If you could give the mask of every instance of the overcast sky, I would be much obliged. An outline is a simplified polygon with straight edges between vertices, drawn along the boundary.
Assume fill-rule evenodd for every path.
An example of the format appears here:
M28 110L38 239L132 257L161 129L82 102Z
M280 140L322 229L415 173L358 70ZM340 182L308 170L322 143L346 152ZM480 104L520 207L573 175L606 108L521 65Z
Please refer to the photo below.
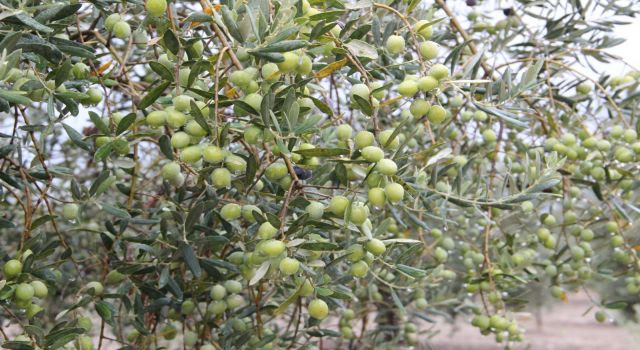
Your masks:
M625 26L619 26L615 31L618 36L627 40L627 41L620 45L611 49L610 52L623 58L625 61L636 69L640 69L640 18L633 19L633 23ZM622 73L621 71L611 73Z

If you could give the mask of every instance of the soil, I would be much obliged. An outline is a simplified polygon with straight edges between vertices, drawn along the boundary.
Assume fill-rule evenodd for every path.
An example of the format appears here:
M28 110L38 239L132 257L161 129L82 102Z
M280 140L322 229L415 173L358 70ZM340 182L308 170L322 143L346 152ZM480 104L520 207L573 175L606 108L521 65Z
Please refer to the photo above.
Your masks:
M549 309L542 312L539 320L532 314L523 313L518 316L518 324L525 329L525 341L513 347L514 350L629 350L640 349L640 325L617 325L613 320L615 313L607 311L613 318L604 324L597 323L593 317L594 309L583 315L592 305L586 294L572 294L566 303L559 302ZM479 330L469 325L467 321L461 319L453 324L439 323L436 327L441 331L431 338L422 342L416 349L441 350L493 350L504 349L504 345L496 344L493 336L484 336L480 334Z

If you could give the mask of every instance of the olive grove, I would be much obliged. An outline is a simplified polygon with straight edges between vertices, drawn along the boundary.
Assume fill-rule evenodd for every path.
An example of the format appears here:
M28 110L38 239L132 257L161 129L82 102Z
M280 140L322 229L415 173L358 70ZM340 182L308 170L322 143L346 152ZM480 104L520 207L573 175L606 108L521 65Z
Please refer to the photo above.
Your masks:
M219 1L0 0L0 226L2 269L0 291L2 347L13 350L138 348L231 349L370 349L427 348L429 333L437 331L439 322L456 319L470 324L508 349L527 338L513 314L553 299L570 301L572 291L592 290L594 322L607 322L614 318L636 321L635 307L640 301L639 173L640 141L637 134L640 72L606 51L622 42L612 32L640 13L638 1L588 0L447 1L443 0L223 0ZM624 67L624 74L611 74L605 67Z

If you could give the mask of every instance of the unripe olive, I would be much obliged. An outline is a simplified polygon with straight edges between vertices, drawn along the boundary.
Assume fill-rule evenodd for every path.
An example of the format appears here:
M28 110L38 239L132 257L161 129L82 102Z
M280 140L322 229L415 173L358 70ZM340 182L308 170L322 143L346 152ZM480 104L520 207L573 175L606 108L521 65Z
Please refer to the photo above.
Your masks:
M394 130L390 129L388 129L379 133L379 143L385 148L393 149L397 149L398 148L400 144L400 140L398 136L396 135L391 141L391 137L393 134Z
M404 197L404 190L403 186L397 183L390 183L385 186L385 187L384 191L387 199L392 203L397 203L401 201Z
M104 22L105 27L109 32L113 31L115 24L121 21L121 17L119 13L114 13L108 16L107 16Z
M225 168L217 168L212 172L211 177L212 185L216 188L225 188L230 186L231 184L231 173Z
M165 339L170 340L174 339L175 338L177 334L177 330L174 325L170 324L168 325L167 325L161 329L161 334Z
M379 147L373 146L366 146L368 147L364 147L361 151L362 157L369 162L370 162L374 163L379 161L384 158L384 152Z
M196 137L202 137L207 135L207 131L196 121L194 120L190 120L186 125L184 129L189 135Z
M580 94L586 95L587 94L592 91L592 87L588 82L584 82L579 84L576 86L576 91Z
M93 342L91 337L86 335L82 335L78 337L77 342L77 349L80 350L92 350L93 348Z
M196 344L198 340L198 336L195 332L188 330L184 332L183 337L183 341L185 346L190 348L196 345Z
M98 296L102 294L104 290L103 286L100 282L96 281L92 281L88 283L87 283L85 287L86 290L92 295Z
M263 97L260 94L256 93L251 93L246 96L245 96L243 100L256 111L260 112L261 108L261 105Z
M314 291L314 287L309 279L304 279L300 288L300 293L299 291L300 296L308 296L312 295Z
M623 133L623 138L625 142L630 143L636 141L637 137L637 133L635 130L631 129L625 129Z
M227 221L235 220L241 216L241 208L238 204L232 203L228 203L223 206L220 211L220 214L223 219Z
M438 80L431 76L424 76L426 77L422 77L417 80L417 85L420 91L430 91L434 90L438 88L439 84Z
M428 304L427 300L423 297L419 298L418 297L415 301L415 305L417 309L421 310L425 310L427 308Z
M598 140L596 145L597 149L604 152L609 150L611 148L611 144L609 141L605 140Z
M613 247L619 247L623 245L624 245L624 238L620 235L615 235L611 237L610 242Z
M262 67L261 72L261 74L264 80L271 83L278 81L280 79L281 75L277 64L273 63L267 63Z
M243 137L245 141L249 144L254 145L259 143L262 137L262 133L263 133L261 128L254 126L250 126L244 130Z
M17 300L24 301L29 301L34 297L35 293L34 287L30 284L26 283L20 283L22 284L18 284L14 292L14 296Z
M335 196L331 199L328 210L329 209L334 215L341 217L345 215L344 214L348 205L349 205L349 201L346 197L342 196Z
M215 284L211 289L210 293L210 297L214 300L220 300L224 299L227 293L227 291L224 286L223 286L219 284Z
M125 275L116 270L112 270L106 275L105 280L107 284L118 284L122 282L126 277Z
M381 159L376 165L375 169L379 172L384 175L391 176L395 174L396 174L398 169L396 164L393 160L389 159Z
M494 131L490 129L487 129L482 132L482 136L485 143L492 143L496 141L497 140L497 136Z
M322 320L328 316L329 310L328 305L323 300L319 299L314 299L316 300L311 301L308 306L309 315L314 318L320 320Z
M253 205L244 205L242 208L242 217L246 220L250 222L256 222L256 220L254 216L254 212L259 212L257 213L262 214L262 211L257 206Z
M439 243L441 244L439 245L448 250L451 250L455 248L455 241L450 237L446 237Z
M302 55L300 59L300 61L297 67L296 68L296 72L302 75L306 75L310 73L312 70L312 62L311 58L307 55Z
M473 318L471 323L473 326L478 328L482 330L488 329L491 325L491 323L490 318L484 315L478 315Z
M369 87L365 84L359 83L361 84L356 84L351 87L351 97L353 101L353 96L357 96L361 97L366 100L370 99L369 98L370 92Z
M268 166L265 171L265 175L268 179L272 181L276 181L281 179L285 177L288 173L288 169L285 163L283 162L275 162Z
M383 207L385 203L386 199L385 189L384 191L382 188L376 187L375 188L371 188L368 192L368 200L373 206L378 207Z
M434 254L433 255L435 260L440 263L444 262L448 258L448 254L447 251L440 247L438 247L434 250Z
M324 211L324 206L322 203L313 201L308 204L305 208L305 212L308 213L310 218L314 220L319 220L322 218Z
M48 294L48 289L46 285L42 282L38 280L33 280L30 284L33 288L34 292L34 296L39 299L46 298Z
M410 80L405 80L398 85L398 93L403 96L406 97L411 97L415 95L418 91L418 84L416 81Z
M218 315L222 314L226 311L227 307L227 303L225 301L221 300L217 300L211 303L210 303L208 307L207 306L207 311L209 314Z
M284 243L284 242L278 240L272 239L264 242L263 243L260 247L260 251L265 255L271 257L275 257L279 255L284 251L286 247Z
M173 128L178 128L182 126L186 123L187 119L186 115L184 113L174 110L168 110L168 107L166 111L167 112L166 121L167 125L168 125Z
M375 238L370 239L372 240L367 241L366 246L367 251L368 251L377 256L381 255L386 251L386 247L384 243L380 240Z
M426 115L429 111L431 107L431 105L428 101L421 99L417 99L413 101L410 107L410 112L413 116L414 118L418 119Z
M366 254L366 253L363 247L359 244L352 244L348 249L348 259L353 262L355 262L361 260Z
M550 277L555 277L558 273L557 267L554 265L549 265L545 267L545 274Z
M351 273L354 277L361 278L365 277L368 273L369 267L367 263L361 260L356 262L352 265L350 269Z
M143 28L139 28L139 29L133 32L133 42L138 48L142 49L146 48L146 46L149 40L149 38L147 34L144 30Z
M615 159L623 163L628 163L633 161L635 157L633 152L629 149L624 147L620 147L615 150L614 155Z
M426 41L422 43L421 42L419 50L423 58L430 60L436 58L438 55L438 44L432 41Z
M171 138L171 143L174 148L178 149L182 149L190 145L191 141L191 136L184 132L180 131L181 132L176 132ZM193 146L199 148L201 148L198 146Z
M130 37L131 35L131 28L129 24L125 21L119 21L114 25L113 30L114 35L118 38L122 39L126 39Z
M234 309L240 307L244 304L245 301L243 296L238 294L232 294L234 295L229 295L226 299L226 303L229 309Z
M288 73L292 72L296 69L298 65L299 57L298 55L292 52L286 52L282 55L284 56L284 61L279 63L277 63L279 70L283 73Z
M165 12L167 8L167 4L166 0L147 0L146 3L146 7L147 11L151 16L158 17L162 16Z
M488 118L488 116L486 112L479 110L478 110L473 113L473 119L479 122L483 122L487 120Z
M247 164L245 160L241 157L233 154L231 154L225 157L225 167L231 171L231 172L236 173L244 172L246 169Z
M202 150L201 146L197 145L193 145L185 148L181 151L180 158L184 162L192 164L197 162L201 159L202 155Z
M252 78L250 73L247 72L243 70L239 70L232 72L229 76L229 81L233 84L240 87L244 87L248 86Z
M581 239L588 242L589 241L593 240L594 236L594 232L592 230L588 229L585 229L580 231L580 235Z
M78 79L82 79L86 78L89 74L90 70L89 66L88 66L82 62L76 62L72 68L72 72L75 78Z
M392 54L398 54L404 51L405 51L405 39L401 36L396 35L392 35L387 39L386 43L386 47L388 51Z
M191 102L194 98L188 95L179 95L173 98L173 105L176 111L183 112L189 112L191 108Z
M340 329L341 336L345 339L352 339L354 338L353 329L347 326L342 326Z
M102 91L96 88L89 88L86 93L88 96L86 99L82 100L82 103L90 105L96 105L100 102L102 101L103 95Z
M85 329L87 333L91 331L93 327L93 323L91 318L86 316L82 316L77 319L77 323L79 327Z
M544 246L548 249L554 249L557 243L554 237L552 236L551 235L548 239L543 242Z
M274 227L270 222L266 221L266 222L262 223L259 228L258 231L258 235L263 239L268 239L272 238L277 234L278 230L278 228Z
M594 179L599 180L604 180L606 176L606 172L604 168L597 166L598 167L593 167L589 172L589 173Z
M431 76L438 80L438 81L443 79L449 77L450 73L448 68L445 66L441 64L434 64L430 69L428 73Z
M192 314L196 307L195 303L190 299L186 299L181 305L181 313L184 315L188 315Z
M439 105L434 105L429 109L428 114L428 118L431 123L435 124L439 124L443 122L446 118L447 114L446 110L441 106Z
M73 220L77 219L79 211L79 207L77 204L73 203L68 203L63 206L62 215L66 220Z
M432 35L433 31L432 25L429 24L429 21L425 20L420 20L415 23L413 27L414 31L419 35L425 39L429 39Z
M551 235L550 231L546 228L542 227L543 228L539 228L537 232L537 235L540 241L545 241L551 237Z
M502 331L506 330L509 325L509 321L505 319L505 318L498 315L492 315L490 318L490 325L498 331Z
M227 292L232 294L234 293L238 293L242 292L242 285L239 281L233 280L228 280L224 282L224 286Z
M280 271L286 275L291 275L297 273L300 267L300 263L298 260L291 258L286 257L280 261L279 266Z
M556 298L560 298L564 295L564 291L561 287L557 286L552 286L550 289L551 295Z
M180 176L180 165L175 162L171 162L166 164L161 168L161 174L164 179L168 180L175 179L179 174Z
M351 320L355 318L355 312L351 309L345 309L342 314L342 317L346 320Z
M359 131L355 136L355 140L354 138L356 148L361 149L362 149L373 144L375 140L373 133L363 130L364 131Z
M597 322L602 323L603 323L606 321L607 317L605 312L603 311L597 311L594 316Z
M210 145L205 147L202 151L202 156L205 161L209 163L218 163L222 162L225 158L225 152L221 149L219 147L212 145Z
M351 211L349 220L356 225L359 225L363 224L366 220L368 216L368 212L367 208L362 205L363 204L353 203L351 206Z
M163 126L166 122L168 116L166 112L164 111L156 110L158 111L153 111L146 116L146 123L152 127L156 127Z
M13 259L8 261L7 261L3 267L3 269L4 275L6 279L10 280L20 275L22 272L23 265L22 264L19 260Z
M336 129L336 133L338 140L345 141L351 138L352 134L352 129L350 125L346 124L341 124L343 125L339 125Z

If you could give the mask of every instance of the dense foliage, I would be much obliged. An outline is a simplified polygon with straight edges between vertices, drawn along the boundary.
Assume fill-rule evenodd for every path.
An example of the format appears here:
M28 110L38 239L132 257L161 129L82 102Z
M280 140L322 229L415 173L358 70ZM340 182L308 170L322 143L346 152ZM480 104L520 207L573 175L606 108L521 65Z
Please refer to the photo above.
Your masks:
M596 321L605 322L617 308L632 312L640 291L639 235L637 231L640 142L637 137L640 72L626 66L624 75L608 75L605 62L619 68L626 64L605 50L622 42L611 35L615 26L640 13L637 1L517 0L507 9L498 1L474 1L314 0L178 1L154 0L26 1L0 0L0 236L2 240L3 278L0 282L3 347L11 349L175 348L179 340L188 348L212 349L271 348L393 348L425 344L429 322L457 315L507 346L524 338L513 315L543 293L566 301L572 291L587 287L602 292L593 301Z

